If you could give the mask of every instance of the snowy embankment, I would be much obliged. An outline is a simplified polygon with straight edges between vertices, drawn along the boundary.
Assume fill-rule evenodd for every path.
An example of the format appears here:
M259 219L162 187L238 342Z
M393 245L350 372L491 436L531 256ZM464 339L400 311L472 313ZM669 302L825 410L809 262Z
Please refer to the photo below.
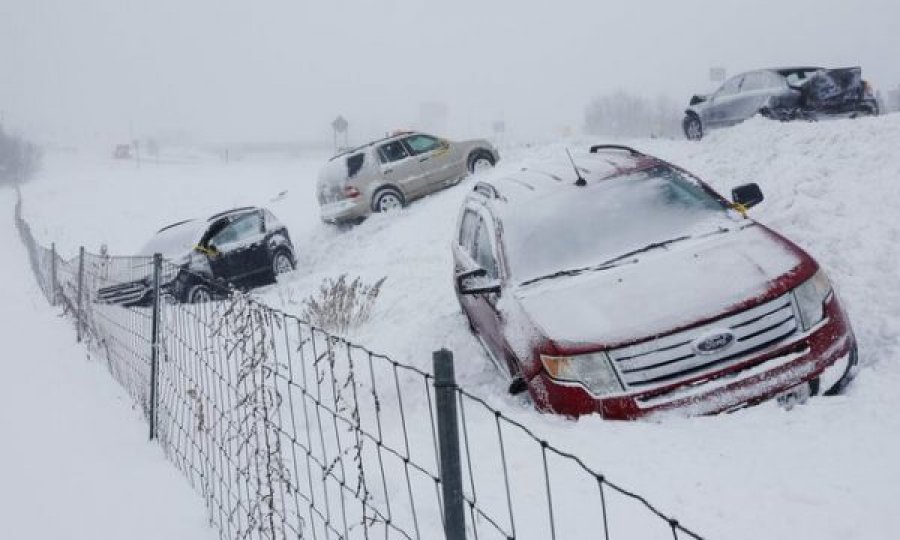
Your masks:
M10 539L117 540L121 538L155 540L215 538L215 531L208 526L202 502L164 456L159 446L147 442L147 426L127 395L110 378L104 364L85 361L85 350L76 344L72 325L48 306L31 273L25 249L20 242L11 218L16 194L10 189L0 189L0 209L5 217L0 232L3 255L0 270L0 342L3 348L3 380L0 401L0 537Z
M625 424L587 417L575 422L534 412L525 400L505 395L506 385L470 334L452 291L450 245L459 205L474 180L418 202L398 214L375 217L347 233L318 223L314 193L315 173L325 156L296 160L252 160L228 164L203 161L192 165L133 165L75 156L53 156L43 176L25 189L25 212L39 238L57 241L68 255L83 241L90 250L105 242L113 254L133 251L160 226L186 217L206 215L233 205L262 204L272 209L288 226L299 253L299 271L259 294L273 305L295 313L324 278L346 273L372 281L387 276L372 322L354 331L353 339L400 361L428 369L432 350L445 346L455 351L460 382L562 448L573 451L607 476L633 489L709 538L892 538L900 526L895 504L900 496L900 415L895 414L900 402L900 262L900 191L895 187L900 175L900 115L816 123L778 124L756 119L732 129L714 132L701 143L663 140L622 141L688 168L726 195L738 184L754 181L761 185L767 200L750 214L791 238L818 258L841 294L859 341L863 370L845 396L814 400L787 413L771 403L725 416ZM562 154L564 144L508 148L495 174L521 166L521 162ZM568 147L611 141L567 141Z

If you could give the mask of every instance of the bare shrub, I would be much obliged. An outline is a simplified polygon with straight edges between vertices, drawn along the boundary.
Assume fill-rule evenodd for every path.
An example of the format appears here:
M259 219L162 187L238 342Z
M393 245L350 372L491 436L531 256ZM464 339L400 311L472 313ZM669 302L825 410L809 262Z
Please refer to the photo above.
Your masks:
M386 277L380 279L372 285L364 283L359 276L350 280L347 274L343 274L336 278L326 278L322 283L317 293L306 298L303 302L303 318L313 325L336 334L343 334L367 321L371 316L374 305Z

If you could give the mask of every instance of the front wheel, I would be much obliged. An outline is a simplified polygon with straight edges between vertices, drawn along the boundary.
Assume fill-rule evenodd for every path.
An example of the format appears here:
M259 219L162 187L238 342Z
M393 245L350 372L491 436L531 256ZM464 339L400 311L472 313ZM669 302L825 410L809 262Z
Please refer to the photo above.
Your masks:
M495 164L494 157L489 152L483 151L478 151L471 155L468 160L468 169L471 174L476 174L492 168Z
M285 250L279 250L274 255L272 263L272 271L275 278L280 275L293 271L295 268L294 263L289 253Z
M688 140L694 140L694 141L702 139L703 135L703 127L700 118L694 114L687 114L683 121L683 130L685 135Z
M212 293L210 288L207 284L199 283L191 286L188 290L186 296L186 301L191 304L206 303L212 301Z

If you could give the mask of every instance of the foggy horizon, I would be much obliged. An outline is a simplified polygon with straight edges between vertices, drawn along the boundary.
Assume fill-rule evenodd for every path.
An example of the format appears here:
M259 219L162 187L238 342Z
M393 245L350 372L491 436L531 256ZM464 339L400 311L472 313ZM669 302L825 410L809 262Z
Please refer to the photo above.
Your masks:
M504 121L511 136L548 139L583 128L585 108L593 97L621 90L651 98L663 95L685 106L691 94L710 91L709 68L724 67L730 75L756 68L789 65L862 66L863 76L883 92L900 84L900 69L894 56L900 48L900 4L884 0L869 0L858 3L768 0L707 4L698 0L605 6L583 0L531 5L508 1L485 3L464 0L450 4L398 0L304 4L282 0L259 3L208 0L143 2L107 0L85 0L81 2L0 0L0 124L43 142L73 144L147 137L185 136L205 143L331 142L330 123L339 113L349 120L351 145L398 128L423 127L422 109L446 109L446 120L439 123L446 136L490 136L493 122Z

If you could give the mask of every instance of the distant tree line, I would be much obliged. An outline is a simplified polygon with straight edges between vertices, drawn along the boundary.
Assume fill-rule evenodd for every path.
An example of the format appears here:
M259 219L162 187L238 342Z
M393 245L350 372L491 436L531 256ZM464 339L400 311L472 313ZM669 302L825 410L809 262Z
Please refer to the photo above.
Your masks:
M681 136L681 122L684 109L669 97L660 95L652 99L622 91L614 93L595 97L587 107L585 115L585 130L590 134L620 137L663 137L672 138Z
M0 185L7 185L27 181L39 168L41 157L41 149L36 145L27 141L21 137L8 134L0 124Z

